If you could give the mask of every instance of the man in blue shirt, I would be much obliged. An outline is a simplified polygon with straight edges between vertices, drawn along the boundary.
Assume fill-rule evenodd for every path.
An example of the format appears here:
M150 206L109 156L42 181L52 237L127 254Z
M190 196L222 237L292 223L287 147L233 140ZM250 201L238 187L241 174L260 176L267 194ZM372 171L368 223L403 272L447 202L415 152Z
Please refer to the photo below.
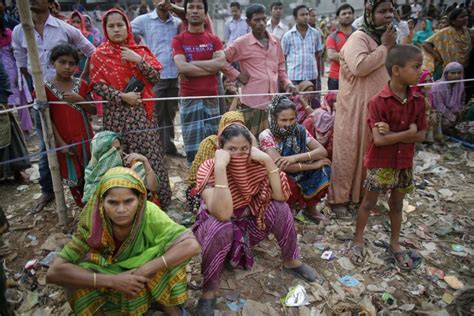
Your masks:
M224 34L224 40L227 46L228 45L234 42L237 38L250 32L250 28L245 18L241 16L241 8L239 2L230 2L230 6L232 18L225 23Z
M177 79L178 75L178 71L173 59L173 54L171 45L172 39L177 35L181 20L170 13L167 9L166 2L159 0L152 0L155 8L152 12L137 17L131 23L133 33L142 37L147 45L162 64L163 68L160 72L160 81L155 87L155 93L158 98L178 97L178 84ZM178 108L178 104L177 100L170 100L166 101L156 101L156 114L158 118L162 143L165 154L179 155L176 147L174 143L174 119Z

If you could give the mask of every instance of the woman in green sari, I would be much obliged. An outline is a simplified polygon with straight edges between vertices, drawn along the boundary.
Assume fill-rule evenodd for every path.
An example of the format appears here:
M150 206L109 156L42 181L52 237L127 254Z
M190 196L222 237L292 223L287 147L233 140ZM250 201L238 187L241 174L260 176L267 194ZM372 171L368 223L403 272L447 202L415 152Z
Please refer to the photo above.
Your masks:
M200 246L190 231L172 221L158 206L146 200L146 190L144 184L132 169L117 167L108 171L103 177L98 188L82 212L76 233L47 272L47 282L65 286L70 305L76 315L141 315L147 311L153 302L157 302L167 315L184 315L179 307L187 301L186 264L190 258L200 253Z

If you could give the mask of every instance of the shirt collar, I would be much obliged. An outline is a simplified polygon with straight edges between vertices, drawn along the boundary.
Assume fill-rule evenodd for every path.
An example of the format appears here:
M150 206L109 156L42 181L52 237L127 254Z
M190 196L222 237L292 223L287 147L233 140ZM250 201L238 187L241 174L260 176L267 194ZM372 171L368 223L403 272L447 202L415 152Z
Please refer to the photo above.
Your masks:
M281 22L283 21L280 21L279 24L278 24L274 27L282 28L283 26L281 25L285 25ZM267 26L271 26L271 17L267 22Z
M251 36L250 37L249 44L252 45L256 44L257 45L261 46L261 44L255 36L254 36L252 32L250 32ZM265 31L269 39L269 43L271 43L276 44L277 42L276 38L271 35L268 31Z
M48 17L48 18L45 23L45 27L47 25L58 28L60 27L58 20L59 22L59 20L51 15L50 13Z
M150 18L153 19L158 19L163 22L166 23L172 20L173 18L174 17L170 14L168 14L168 19L165 21L164 21L159 17L157 12L156 9L151 12L150 13Z
M289 31L290 32L299 32L297 28L297 27L296 23ZM308 24L308 28L307 32L312 32L313 30L317 31L318 30L314 28L309 25Z
M242 15L239 20L234 20L234 19L232 16L230 20L232 22L235 22L246 21L246 17L245 19Z
M392 97L398 100L399 100L399 97L394 94L390 87L389 82L384 86L384 87L382 91L379 94L380 97L385 98L390 98ZM408 90L407 100L408 100L413 97L417 98L421 96L417 93L416 92L414 93L410 87Z

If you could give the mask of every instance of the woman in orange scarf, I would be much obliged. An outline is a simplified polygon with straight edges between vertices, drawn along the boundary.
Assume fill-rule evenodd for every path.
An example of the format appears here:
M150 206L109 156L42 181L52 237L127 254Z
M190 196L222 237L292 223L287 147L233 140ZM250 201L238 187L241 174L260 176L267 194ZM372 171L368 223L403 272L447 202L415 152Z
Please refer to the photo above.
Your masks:
M242 124L232 123L223 129L218 138L218 149L215 154L215 158L205 161L197 172L197 187L203 201L193 231L202 248L203 295L199 301L197 315L213 315L214 306L216 301L216 291L219 287L221 272L228 257L232 266L249 269L253 266L252 246L267 238L269 234L273 234L281 249L281 254L284 270L313 283L316 279L315 271L300 261L295 228L291 212L286 201L290 195L290 191L286 175L279 170L269 155L252 146L251 132Z
M124 12L117 9L113 9L106 12L103 18L103 27L106 41L98 47L91 59L91 83L94 92L108 102L104 107L104 114L103 121L105 130L109 130L119 134L124 152L129 153L134 152L144 155L150 162L155 173L159 179L159 186L158 193L161 205L165 207L170 203L171 193L167 172L165 168L157 118L154 112L154 101L141 101L145 98L154 98L153 87L160 80L159 71L162 66L147 46L137 45L134 41L130 24Z

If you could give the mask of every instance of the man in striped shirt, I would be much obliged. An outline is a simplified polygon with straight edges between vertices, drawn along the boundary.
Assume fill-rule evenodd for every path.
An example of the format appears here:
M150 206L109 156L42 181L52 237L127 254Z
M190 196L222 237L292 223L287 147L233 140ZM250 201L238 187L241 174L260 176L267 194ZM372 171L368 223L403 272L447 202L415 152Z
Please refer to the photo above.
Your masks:
M303 81L312 81L315 87L319 88L316 82L318 75L318 63L323 47L321 35L317 30L309 26L309 11L307 6L303 5L299 5L293 10L293 14L296 24L283 36L281 44L284 52L289 79L296 85Z

